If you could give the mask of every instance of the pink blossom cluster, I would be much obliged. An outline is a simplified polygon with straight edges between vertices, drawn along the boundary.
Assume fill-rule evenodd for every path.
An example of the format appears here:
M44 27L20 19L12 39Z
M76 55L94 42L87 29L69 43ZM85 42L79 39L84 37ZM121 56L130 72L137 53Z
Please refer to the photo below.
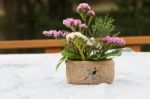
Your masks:
M43 35L51 37L57 39L58 38L62 38L67 37L65 36L69 33L66 32L54 30L49 30L51 31L43 31Z
M82 29L86 28L87 27L86 24L82 23L80 19L66 18L68 19L63 20L63 24L67 27L70 28L74 27L78 27Z
M79 27L81 30L87 28L86 24L82 23L84 24L80 24Z
M77 12L79 13L83 11L84 13L85 11L86 15L90 16L94 16L95 14L95 13L87 3L80 3L77 8Z
M103 37L102 40L103 41L109 44L115 44L120 46L124 46L125 44L125 42L123 38L116 37L106 36L107 37Z

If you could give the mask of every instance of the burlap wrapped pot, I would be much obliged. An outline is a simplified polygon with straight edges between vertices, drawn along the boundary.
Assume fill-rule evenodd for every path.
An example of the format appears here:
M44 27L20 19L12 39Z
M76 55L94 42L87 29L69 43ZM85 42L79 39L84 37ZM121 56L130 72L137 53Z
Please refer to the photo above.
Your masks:
M74 61L68 60L64 63L66 63L66 74L68 82L68 83L73 84L94 84L107 83L109 84L113 82L114 78L114 62L113 60L99 61Z

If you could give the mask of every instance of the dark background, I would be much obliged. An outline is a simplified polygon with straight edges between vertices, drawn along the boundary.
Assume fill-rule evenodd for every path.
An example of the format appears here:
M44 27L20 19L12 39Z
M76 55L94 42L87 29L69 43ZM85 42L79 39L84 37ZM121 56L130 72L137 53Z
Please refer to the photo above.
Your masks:
M0 40L15 40L36 39L49 39L42 35L42 31L44 30L55 29L62 29L66 28L62 25L62 20L68 17L78 17L76 12L76 6L81 2L86 2L90 4L96 12L98 16L103 16L108 15L114 18L116 27L116 32L119 31L121 32L121 36L137 36L150 35L150 0L0 0ZM39 50L26 50L8 51L4 50L6 51L1 51L2 53L23 52L42 52ZM143 47L142 51L150 51L149 45Z

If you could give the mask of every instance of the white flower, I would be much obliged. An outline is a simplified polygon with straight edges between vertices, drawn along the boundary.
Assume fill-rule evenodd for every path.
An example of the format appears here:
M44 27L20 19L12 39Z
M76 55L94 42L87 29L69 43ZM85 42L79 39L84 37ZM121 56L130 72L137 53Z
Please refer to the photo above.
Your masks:
M95 38L93 37L92 37L89 39L93 42L95 42Z
M99 42L96 46L96 48L101 48L101 46Z
M87 42L88 47L89 46L93 46L94 45L89 39Z
M96 48L101 48L102 47L99 42L96 46Z
M66 39L68 43L70 39L74 39L76 37L82 38L84 41L88 41L88 38L79 32L73 32L68 34L67 33L66 38Z
M87 45L92 46L95 44L95 39L93 37L89 39L88 38Z
M66 36L67 42L69 39L73 39L74 37L75 36L71 33L67 34Z
M90 46L95 46L97 48L101 48L101 46L100 42L96 41L97 40L93 37L89 39L88 38L87 45Z

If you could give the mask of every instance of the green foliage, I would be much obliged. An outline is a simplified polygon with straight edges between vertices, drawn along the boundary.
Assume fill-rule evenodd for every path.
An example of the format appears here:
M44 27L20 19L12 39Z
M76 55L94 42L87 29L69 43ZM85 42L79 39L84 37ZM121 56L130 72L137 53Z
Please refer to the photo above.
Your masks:
M122 51L122 49L120 48L115 47L118 45L114 45L106 44L105 43L100 41L101 40L95 40L95 44L94 42L92 46L88 46L82 39L77 39L72 41L74 42L72 43L67 44L62 52L62 56L66 58L68 60L90 60L97 61L111 59L111 57L116 56L120 56ZM100 45L99 47L97 46Z
M71 43L72 44L67 44L62 52L63 57L64 56L69 60L81 60L81 54L80 56L79 52L75 47L74 49L74 45Z
M84 51L86 47L87 46L85 41L84 40L80 38L76 38L76 39L72 41L73 44L76 49L77 47L78 52L79 52L82 59L82 60L86 60L86 58L84 54Z
M67 59L70 60L81 60L82 59L80 54L78 50L75 48L74 49L74 45L71 43L69 44L67 44L64 48L61 54L62 54L62 57L59 61L59 62L56 67L56 71L58 69L61 63Z
M102 17L96 18L95 23L96 24L92 25L92 34L93 32L92 36L95 37L103 37L107 35L110 35L113 30L114 32L115 26L113 25L114 19L110 18L112 17L105 16L103 19Z
M113 51L106 54L107 57L114 56L120 56L121 54L122 49L115 49L117 50L113 50Z
M56 71L57 70L62 62L66 60L66 56L63 56L59 61L59 62L56 67Z
M74 18L73 21L71 21L67 19L68 23L69 24L73 24L73 25L66 26L72 30L72 32L68 34L67 34L66 38L67 44L62 52L62 57L59 62L56 68L57 71L57 69L63 61L68 60L72 60L91 61L98 61L111 59L112 57L121 55L121 50L122 49L117 47L121 47L124 45L124 41L125 40L115 37L119 35L119 33L116 33L112 34L113 30L114 32L115 27L113 24L114 21L115 20L110 17L106 16L103 19L102 17L94 18L95 14L94 10L93 13L91 15L87 13L91 10L87 11L84 9L82 9L82 10L78 12L82 19L84 23L81 24L80 21L78 25L74 24ZM83 28L79 27L83 24L84 24L84 28L82 27ZM76 29L76 27L78 27L81 29Z
M101 51L95 52L96 53L92 55L87 59L95 61L106 60L113 58L115 56L120 56L122 53L122 49L114 49L110 52L106 52L109 50L105 50L104 52Z
M115 56L120 56L122 53L122 49L116 49L110 52L105 54L104 57L108 59L110 59L114 57Z

